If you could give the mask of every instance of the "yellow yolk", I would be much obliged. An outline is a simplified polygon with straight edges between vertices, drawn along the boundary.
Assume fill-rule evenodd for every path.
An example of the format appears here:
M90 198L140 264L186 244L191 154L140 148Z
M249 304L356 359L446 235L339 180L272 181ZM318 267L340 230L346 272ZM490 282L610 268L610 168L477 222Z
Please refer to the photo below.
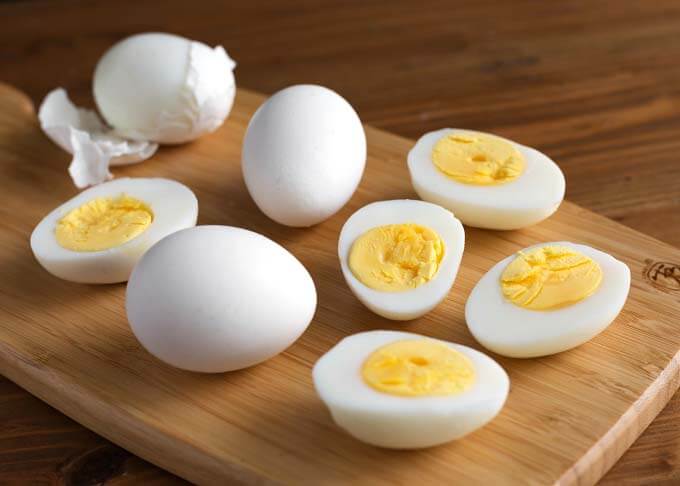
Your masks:
M123 194L115 198L107 197L100 197L92 200L72 210L61 219L57 224L55 232L56 239L60 246L69 250L85 252L101 251L119 246L142 234L150 225L153 219L153 214L150 208L141 201Z
M371 229L355 240L352 246L349 257L349 267L356 278L370 288L381 291L394 292L413 289L431 280L437 272L444 254L444 243L437 233L426 227L410 223L381 226Z
M437 169L449 177L461 183L477 185L497 185L509 182L520 176L524 169L525 163L523 156L514 145L499 137L478 133L472 134L455 133L444 136L436 144L432 153L432 160Z
M409 396L439 396L460 394L468 390L474 383L476 378L473 364L467 356L445 344L429 339L397 341L379 348L368 357L362 366L362 375L365 382L378 391L394 395Z
M567 247L555 246L546 246L533 249L524 253L520 253L503 271L500 284L505 298L523 308L534 310L549 310L569 306L586 298L596 291L602 280L602 271L598 263L586 256Z

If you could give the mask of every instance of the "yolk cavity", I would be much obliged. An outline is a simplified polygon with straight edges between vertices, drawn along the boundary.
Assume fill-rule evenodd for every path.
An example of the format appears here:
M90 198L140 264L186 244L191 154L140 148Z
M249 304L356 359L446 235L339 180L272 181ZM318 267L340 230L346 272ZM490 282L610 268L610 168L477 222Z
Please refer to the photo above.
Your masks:
M56 239L60 246L69 250L84 252L100 251L119 246L133 239L145 231L150 225L153 219L153 214L150 208L143 202L123 194L115 198L107 197L100 197L92 200L72 210L61 219L57 224L55 232Z
M461 183L477 185L497 185L509 182L520 176L525 166L524 158L514 145L499 137L478 133L472 134L452 133L441 138L436 144L432 153L432 160L437 169L449 177Z
M409 396L439 396L460 394L468 390L474 383L476 378L473 364L467 356L445 344L428 339L397 341L379 348L372 353L363 364L362 375L365 382L378 391L394 395Z
M558 246L544 246L520 254L506 267L501 276L501 288L506 299L523 308L534 310L549 310L569 306L586 298L596 291L602 280L602 271L598 263L586 256L570 248Z
M413 289L431 280L437 272L444 253L444 243L437 233L430 229L416 224L409 223L382 226L371 229L355 240L352 246L349 257L349 266L355 277L365 285L375 290L393 292Z

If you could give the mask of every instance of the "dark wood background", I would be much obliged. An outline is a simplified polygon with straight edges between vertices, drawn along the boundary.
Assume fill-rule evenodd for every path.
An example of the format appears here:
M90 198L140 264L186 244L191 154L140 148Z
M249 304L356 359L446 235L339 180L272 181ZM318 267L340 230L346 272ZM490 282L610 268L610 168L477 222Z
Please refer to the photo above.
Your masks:
M77 102L91 104L91 71L106 48L129 33L166 30L214 45L221 43L238 63L236 75L238 85L270 93L294 83L320 83L338 91L356 107L364 122L413 138L427 131L449 126L496 132L546 152L560 164L567 177L567 195L570 200L680 247L680 0L542 1L330 1L185 1L94 0L90 1L20 1L0 3L0 79L24 90L38 103L50 89L63 85ZM159 484L182 482L85 429L0 377L0 483ZM680 394L676 397L606 476L601 484L680 484Z

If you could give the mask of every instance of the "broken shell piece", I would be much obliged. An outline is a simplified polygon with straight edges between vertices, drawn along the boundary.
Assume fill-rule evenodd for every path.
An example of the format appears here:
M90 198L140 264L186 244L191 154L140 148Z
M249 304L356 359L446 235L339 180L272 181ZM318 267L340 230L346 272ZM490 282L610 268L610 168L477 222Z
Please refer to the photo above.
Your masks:
M152 156L158 148L158 144L144 141L130 141L115 135L99 118L94 111L78 108L70 101L65 90L58 88L50 92L41 104L38 116L42 129L51 140L74 156L68 169L76 187L81 188L100 183L112 178L109 168L110 165L124 165L140 162Z

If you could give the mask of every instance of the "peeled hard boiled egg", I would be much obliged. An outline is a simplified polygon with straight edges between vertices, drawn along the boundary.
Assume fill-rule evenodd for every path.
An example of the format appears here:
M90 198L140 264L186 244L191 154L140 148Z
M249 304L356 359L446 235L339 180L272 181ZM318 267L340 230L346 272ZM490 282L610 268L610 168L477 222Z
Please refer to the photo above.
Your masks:
M106 52L97 64L94 76L94 97L100 112L118 135L135 140L151 141L168 144L187 142L218 128L230 112L235 95L234 64L222 47L212 48L202 43L166 33L145 33L131 36L117 43Z
M242 157L242 170L248 190L257 205L268 217L284 225L302 227L310 226L325 220L339 210L350 198L356 189L362 176L366 159L366 138L360 119L350 104L335 92L322 86L308 85L296 85L278 92L260 106L250 121L243 144Z
M606 328L619 314L627 298L630 286L630 270L626 264L603 252L587 246L566 242L542 243L526 248L498 263L482 277L472 291L466 303L465 316L470 332L484 347L501 355L522 358L542 356L564 351L585 343Z
M339 236L338 251L342 272L350 288L360 301L375 313L390 319L401 320L413 319L430 311L444 299L453 285L463 253L465 236L463 226L451 212L431 203L413 200L393 200L372 203L355 212L344 225Z
M145 251L162 238L178 230L196 225L198 208L197 199L190 189L175 181L158 178L121 178L86 190L49 213L35 228L30 239L31 248L37 260L48 272L62 279L83 283L112 283L126 281L136 263Z
M364 442L381 447L401 449L423 448L438 445L464 436L484 425L495 417L504 405L509 389L509 378L503 369L491 358L471 348L410 333L389 331L369 331L346 337L318 360L313 369L313 381L317 392L330 411L334 421L351 435Z
M408 155L408 165L414 189L422 199L438 204L454 212L464 224L475 227L503 230L517 229L538 223L548 217L556 211L564 197L565 189L565 179L559 167L544 154L536 150L497 136L485 133L458 129L444 129L428 133L419 139Z
M224 226L198 226L172 235L162 240L148 251L135 268L128 283L126 298L127 316L134 334L149 352L168 364L187 370L203 372L225 372L257 364L281 352L293 343L306 329L314 314L317 300L314 284L308 272L296 258L281 246L266 237L244 229Z

